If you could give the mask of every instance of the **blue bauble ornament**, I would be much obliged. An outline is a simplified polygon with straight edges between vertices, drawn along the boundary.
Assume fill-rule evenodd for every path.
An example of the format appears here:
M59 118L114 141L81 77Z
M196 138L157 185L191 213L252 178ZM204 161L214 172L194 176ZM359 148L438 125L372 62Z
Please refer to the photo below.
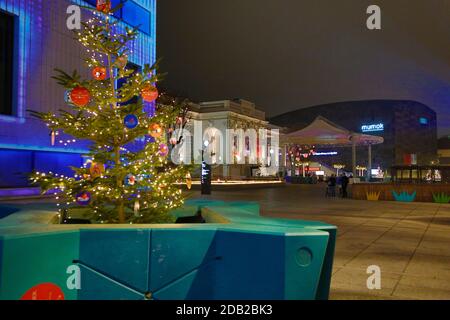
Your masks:
M139 123L138 118L136 115L132 114L129 114L124 117L124 124L126 128L130 129L134 129L138 124Z

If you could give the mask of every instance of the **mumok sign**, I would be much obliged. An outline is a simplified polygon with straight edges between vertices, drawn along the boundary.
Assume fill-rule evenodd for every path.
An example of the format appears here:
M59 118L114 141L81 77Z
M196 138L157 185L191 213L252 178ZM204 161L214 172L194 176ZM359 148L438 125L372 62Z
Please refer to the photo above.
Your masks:
M382 123L379 123L375 124L370 124L362 125L361 127L361 131L364 132L371 132L384 131L384 124Z

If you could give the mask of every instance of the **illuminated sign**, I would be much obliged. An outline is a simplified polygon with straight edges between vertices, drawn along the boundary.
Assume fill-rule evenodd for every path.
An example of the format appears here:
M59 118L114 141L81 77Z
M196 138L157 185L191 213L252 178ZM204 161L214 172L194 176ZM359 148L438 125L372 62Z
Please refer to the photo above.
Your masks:
M384 174L383 169L382 171L379 167L378 169L371 169L371 173L372 177L379 178L384 178Z
M314 152L313 155L316 156L329 156L336 155L339 153L335 151L331 151L329 152Z
M419 119L419 123L422 125L428 125L429 121L428 118L424 117L420 117Z
M364 132L371 132L384 131L384 124L382 123L379 123L377 124L362 125L361 127L361 131Z

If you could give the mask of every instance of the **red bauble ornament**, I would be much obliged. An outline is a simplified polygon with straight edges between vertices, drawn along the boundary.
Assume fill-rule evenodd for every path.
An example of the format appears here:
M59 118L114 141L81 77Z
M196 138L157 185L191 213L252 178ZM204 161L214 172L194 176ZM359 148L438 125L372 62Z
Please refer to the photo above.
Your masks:
M96 178L102 176L102 175L105 171L105 165L99 162L98 163L94 162L92 162L90 167L89 170L90 174L92 178Z
M84 106L88 104L90 100L90 94L89 90L83 87L79 86L78 86L71 91L70 96L72 103L79 107Z
M155 124L150 125L149 130L149 134L154 138L160 138L162 136L163 132L163 131L162 127L158 124L154 123Z
M159 94L157 88L153 86L148 86L141 91L141 95L142 95L144 101L148 102L152 102L156 100L157 99Z
M111 10L111 1L109 0L97 0L96 5L97 10L102 12L107 13Z
M94 79L99 80L105 80L107 72L105 67L95 67L92 71L92 75Z

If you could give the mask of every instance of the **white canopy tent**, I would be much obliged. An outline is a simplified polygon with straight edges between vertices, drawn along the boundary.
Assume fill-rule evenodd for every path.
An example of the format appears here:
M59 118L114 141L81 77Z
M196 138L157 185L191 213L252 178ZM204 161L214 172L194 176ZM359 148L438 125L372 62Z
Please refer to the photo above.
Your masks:
M304 128L284 135L281 139L281 143L285 146L291 144L323 146L336 146L343 147L347 146L352 147L352 170L354 175L356 176L356 146L368 146L368 174L370 175L372 163L372 150L371 145L380 144L384 142L384 138L382 137L364 134L353 132L342 127L319 115L311 124Z

